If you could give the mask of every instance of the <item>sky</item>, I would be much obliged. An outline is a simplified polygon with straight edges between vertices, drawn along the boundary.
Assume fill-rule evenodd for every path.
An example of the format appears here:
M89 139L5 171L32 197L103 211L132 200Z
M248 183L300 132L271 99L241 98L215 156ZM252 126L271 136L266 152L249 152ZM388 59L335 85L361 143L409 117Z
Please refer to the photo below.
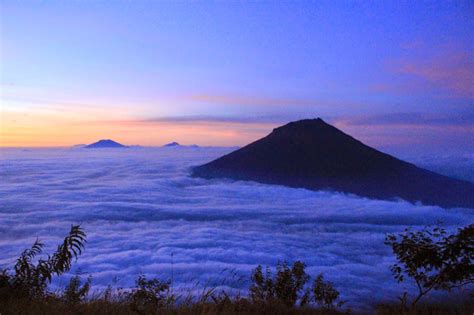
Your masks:
M474 5L471 1L343 1L285 2L215 2L107 1L0 1L0 146L68 146L110 138L126 144L159 145L173 141L190 144L225 146L244 145L267 134L274 128L292 120L320 117L368 144L390 152L425 152L472 153L474 148Z

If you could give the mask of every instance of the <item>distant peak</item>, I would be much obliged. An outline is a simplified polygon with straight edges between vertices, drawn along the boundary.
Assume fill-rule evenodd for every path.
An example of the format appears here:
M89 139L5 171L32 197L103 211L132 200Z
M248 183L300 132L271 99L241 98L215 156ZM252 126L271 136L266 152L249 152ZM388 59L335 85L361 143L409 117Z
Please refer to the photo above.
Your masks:
M86 146L84 147L87 148L120 148L127 147L117 142L110 139L103 139L93 143Z
M170 142L172 143L165 144L164 147L172 147L179 146L181 145L177 142Z

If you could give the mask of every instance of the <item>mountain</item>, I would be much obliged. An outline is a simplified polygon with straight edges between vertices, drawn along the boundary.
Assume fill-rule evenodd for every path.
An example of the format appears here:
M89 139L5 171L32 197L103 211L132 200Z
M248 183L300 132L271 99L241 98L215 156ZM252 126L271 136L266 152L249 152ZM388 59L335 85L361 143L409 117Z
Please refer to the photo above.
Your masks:
M163 145L163 147L173 147L180 146L180 144L176 142L173 142Z
M88 145L84 147L89 149L92 148L125 148L127 147L119 143L109 139L105 139Z
M207 178L230 178L240 180L251 180L264 183L300 187L315 190L326 189L356 194L360 196L378 199L389 199L400 198L413 202L420 201L424 204L448 207L466 207L474 208L474 183L453 179L418 167L372 148L348 135L319 118L292 122L273 130L269 135L233 152L204 165L193 168L192 175Z
M83 148L87 145L85 144L75 144L77 145L73 145L71 148L75 149L79 148Z
M195 144L189 145L182 145L177 142L173 142L163 145L163 147L175 147L192 148L199 148L199 146Z

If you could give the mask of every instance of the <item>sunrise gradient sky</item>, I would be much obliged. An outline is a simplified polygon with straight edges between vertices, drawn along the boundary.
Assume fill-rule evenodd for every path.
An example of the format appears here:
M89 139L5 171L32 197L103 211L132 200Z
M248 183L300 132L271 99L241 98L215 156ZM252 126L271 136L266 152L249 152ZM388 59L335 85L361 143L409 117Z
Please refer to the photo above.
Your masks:
M445 152L473 152L474 145L474 3L470 1L407 1L324 1L293 3L181 3L142 1L1 1L0 111L0 146L67 146L109 138L126 144L159 145L172 141L205 145L243 145L270 132L272 128L295 119L321 117L371 145L391 151L410 150Z

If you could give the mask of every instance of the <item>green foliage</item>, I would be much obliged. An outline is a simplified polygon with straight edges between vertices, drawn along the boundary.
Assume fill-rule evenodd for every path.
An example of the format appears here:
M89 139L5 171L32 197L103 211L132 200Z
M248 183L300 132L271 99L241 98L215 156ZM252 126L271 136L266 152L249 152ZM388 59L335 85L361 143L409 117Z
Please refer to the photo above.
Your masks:
M314 301L319 305L323 307L329 309L333 309L342 306L345 302L341 301L336 304L336 302L340 295L339 291L335 289L332 283L324 280L323 274L319 274L316 278L313 283L312 290Z
M458 230L455 234L447 236L446 232L443 228L437 227L432 228L428 227L420 231L413 232L407 229L402 233L398 235L387 235L385 243L391 246L398 262L392 266L391 270L398 282L404 281L406 276L414 280L418 289L418 294L414 299L412 303L412 309L421 298L433 290L450 290L474 282L474 223L468 226ZM406 304L407 298L406 293L401 301Z
M82 229L78 226L72 225L69 234L65 238L62 244L59 245L56 251L52 256L47 255L47 258L42 258L36 259L42 252L44 244L37 240L30 249L25 249L17 260L13 269L15 274L9 274L8 270L3 270L0 277L0 300L6 299L11 296L33 298L40 298L49 294L46 290L54 275L58 276L70 270L73 259L78 257L81 254L86 242L86 235Z

